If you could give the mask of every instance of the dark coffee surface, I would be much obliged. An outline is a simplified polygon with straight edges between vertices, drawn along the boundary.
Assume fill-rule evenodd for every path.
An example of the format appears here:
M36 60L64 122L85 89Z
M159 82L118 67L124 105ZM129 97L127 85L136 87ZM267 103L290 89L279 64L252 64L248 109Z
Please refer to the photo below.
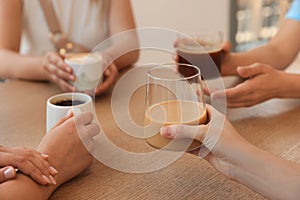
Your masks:
M179 56L179 63L182 63L194 65L199 67L201 71L201 74L204 79L208 79L215 78L220 76L219 72L220 72L222 60L222 52L221 50L213 52L205 53L198 53L186 52L178 50L177 53ZM194 72L188 72L184 69L183 68L181 72L185 75L191 75L189 74Z
M54 104L58 106L74 106L79 105L84 103L83 101L77 100L63 100L61 101L55 102Z

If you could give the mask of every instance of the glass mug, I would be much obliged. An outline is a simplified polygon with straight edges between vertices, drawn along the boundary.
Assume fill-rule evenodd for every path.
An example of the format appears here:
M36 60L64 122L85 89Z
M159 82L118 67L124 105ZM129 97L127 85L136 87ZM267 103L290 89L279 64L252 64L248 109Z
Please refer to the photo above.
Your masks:
M145 120L145 124L144 133L148 144L155 148L174 151L190 151L198 148L201 146L201 142L190 139L174 139L172 140L164 138L160 135L160 131L161 127L176 124L197 125L202 124L207 122L207 114L204 99L202 83L200 71L198 67L192 65L176 63L171 63L169 64L165 64L152 68L147 74L146 97Z
M223 33L220 31L206 31L208 32L203 32L192 34L187 35L179 34L177 35L176 48L177 54L179 58L179 63L183 63L190 64L198 66L201 70L202 78L207 79L211 79L220 77L223 53L222 49L223 41Z

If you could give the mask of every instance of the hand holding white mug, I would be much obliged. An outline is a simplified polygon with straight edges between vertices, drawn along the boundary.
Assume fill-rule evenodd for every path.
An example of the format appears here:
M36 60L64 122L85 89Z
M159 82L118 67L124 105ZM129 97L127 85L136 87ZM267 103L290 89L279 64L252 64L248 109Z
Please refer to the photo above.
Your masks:
M39 145L38 150L49 155L49 162L58 169L59 173L54 177L56 179L57 183L56 187L68 180L76 176L90 165L93 161L93 157L90 152L93 150L94 142L93 137L97 135L100 130L99 126L95 123L93 123L94 115L90 112L83 112L75 116L74 117L72 111L69 115L61 119L44 137Z

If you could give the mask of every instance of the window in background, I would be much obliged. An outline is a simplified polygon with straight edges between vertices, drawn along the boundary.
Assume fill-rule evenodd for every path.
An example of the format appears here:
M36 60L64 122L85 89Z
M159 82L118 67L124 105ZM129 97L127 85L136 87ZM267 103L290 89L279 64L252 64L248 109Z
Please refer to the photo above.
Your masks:
M278 28L280 24L291 4L293 0L231 0L231 17L232 21L231 26L231 38L233 46L233 51L244 51L265 43L277 33Z

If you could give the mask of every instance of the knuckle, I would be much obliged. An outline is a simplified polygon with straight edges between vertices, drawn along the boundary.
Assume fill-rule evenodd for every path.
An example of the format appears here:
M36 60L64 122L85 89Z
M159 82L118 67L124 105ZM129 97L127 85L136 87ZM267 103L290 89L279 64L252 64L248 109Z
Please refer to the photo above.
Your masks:
M19 156L15 157L15 162L18 164L22 165L27 162L27 158L23 156Z
M51 74L51 80L56 83L58 82L58 79L56 75L55 74Z
M75 127L76 129L76 125L75 120L67 120L66 123L67 128L70 130L74 129Z
M184 125L180 124L178 126L177 124L176 133L177 134L182 134L184 131Z

